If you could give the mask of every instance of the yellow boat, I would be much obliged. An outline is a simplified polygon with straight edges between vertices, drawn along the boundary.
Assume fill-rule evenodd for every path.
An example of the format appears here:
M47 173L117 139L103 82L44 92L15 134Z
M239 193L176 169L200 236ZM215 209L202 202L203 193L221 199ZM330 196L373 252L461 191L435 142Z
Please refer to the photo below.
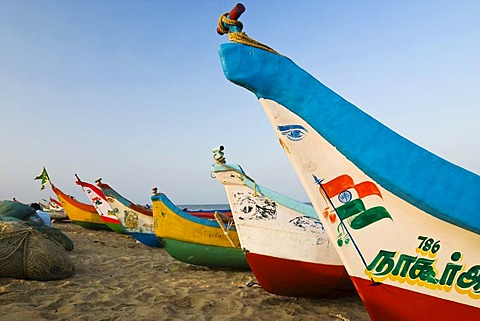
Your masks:
M96 210L94 206L82 203L76 200L51 184L52 191L56 194L66 214L71 221L83 227L88 229L103 230L111 230L104 222Z
M228 224L222 222L221 218L217 215L217 220L211 220L195 216L181 210L170 201L165 194L159 193L155 193L151 198L153 207L154 225L154 231L156 236L161 239L165 249L171 256L180 261L191 264L219 268L249 269L249 265L241 248L236 229Z

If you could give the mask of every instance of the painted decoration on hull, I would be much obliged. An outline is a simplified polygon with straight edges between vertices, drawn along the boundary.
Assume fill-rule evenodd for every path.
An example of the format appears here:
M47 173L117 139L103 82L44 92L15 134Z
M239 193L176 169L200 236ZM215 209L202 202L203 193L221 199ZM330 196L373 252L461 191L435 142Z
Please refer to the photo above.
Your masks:
M455 298L457 302L478 306L480 294L480 265L478 261L478 235L461 229L435 218L401 199L384 188L359 169L306 123L282 106L273 101L262 99L260 101L269 119L277 130L277 136L303 183L312 202L325 220L325 228L330 231L330 237L335 240L348 271L353 276L371 280L377 284L388 284L447 299ZM290 139L282 133L283 124L296 124L305 129L302 139Z
M287 138L292 141L299 141L304 138L305 134L306 135L307 131L303 126L296 124L294 125L285 125L277 126L277 128L281 133L283 135Z
M368 265L365 270L365 275L369 277L376 282L384 282L387 278L394 282L402 283L407 282L408 284L427 288L433 291L451 292L452 290L462 295L466 295L475 300L480 299L480 265L467 266L464 264L456 264L462 259L463 255L461 252L457 251L451 254L450 261L444 265L437 264L437 259L436 254L441 250L441 241L425 236L418 236L419 246L409 253L416 252L416 254L406 254L399 251L392 251L381 249L373 260Z
M107 200L111 205L112 210L112 214L119 218L123 226L127 232L132 233L139 233L154 234L154 221L152 216L142 215L141 219L139 219L139 213L132 209L124 205L113 197L111 196L106 196Z
M109 204L103 192L99 188L92 184L83 181L76 175L77 179L76 184L82 187L86 195L99 214L106 223L121 224L117 217L112 211L112 209Z
M96 182L98 187L100 188L111 208L111 214L116 216L127 233L134 235L134 237L141 236L144 234L154 235L154 228L153 215L151 209L140 205L135 204L128 200L107 184L103 183L100 178Z
M325 233L325 230L322 223L318 220L307 216L301 215L303 216L299 216L295 217L288 222L291 223L295 226L303 230L304 231L306 231L314 233ZM322 239L324 238L320 239L328 241L328 239Z
M322 221L339 254L355 284L370 315L375 320L424 320L480 319L479 288L479 265L480 223L478 212L480 176L447 161L402 137L335 93L287 58L273 51L265 49L254 41L246 41L240 22L221 20L231 39L239 43L221 45L220 56L225 76L232 82L254 93L264 109L280 142L297 173L311 201L318 213L327 210L327 216L319 215ZM333 191L328 188L329 183L346 180L349 176L352 180L345 186ZM365 185L368 192L363 196ZM397 304L404 299L406 304Z
M268 220L277 221L277 210L278 210L276 202L259 193L239 191L232 193L232 208L234 208L238 214L238 219L241 221L256 220ZM317 219L303 215L298 215L288 220L288 224L303 231L313 233L318 235L316 245L320 245L329 241L325 234L325 230L322 223Z
M137 229L139 228L138 223L138 213L133 213L135 212L125 210L123 214L124 218L125 226L128 228L133 229ZM141 230L138 232L142 232Z
M403 283L435 291L449 292L453 291L476 300L480 299L480 264L459 264L465 255L459 249L454 249L447 260L443 259L439 264L438 256L442 253L442 241L426 235L417 235L416 240L419 244L410 251L381 249L370 261L365 261L364 275L378 283L388 280L398 283ZM322 180L317 177L319 171L315 171L316 174L312 174L313 184L320 186L316 189L326 205L323 211L323 215L337 232L337 245L341 247L349 244L351 239L350 231L364 229L381 220L390 220L394 224L394 220L388 210L384 206L382 193L378 185L370 181L363 181L357 184L352 177L346 174L342 174L329 180ZM276 126L279 132L278 136L284 135L284 128L294 126ZM288 146L299 141L298 139L289 139L291 143L283 141L282 146ZM304 128L305 137L308 131L301 125L295 126Z
M234 201L235 200L233 204L240 214L241 212L243 216L239 216L239 220L253 220L275 220L277 216L277 212L276 203L260 195L253 197L253 193L249 192L237 192L233 194Z
M454 288L458 293L467 295L476 300L480 297L480 264L469 267L457 263L463 256L461 252L457 251L450 255L450 261L442 268L436 265L437 254L441 249L441 241L420 234L417 239L420 243L415 249L416 253L412 255L383 249L379 251L377 255L366 267L364 274L376 282L383 282L388 278L393 281L424 287L434 290L449 292ZM382 206L371 207L366 210L362 198L372 195L376 195L381 198L381 192L373 182L363 182L355 185L351 177L344 174L324 183L314 176L315 183L320 185L319 192L326 201L332 205L333 209L327 206L324 211L324 216L330 218L331 223L335 223L337 216L341 222L337 227L337 231L342 230L339 234L337 240L338 247L346 243L344 237L345 229L341 228L342 223L355 230L363 228L379 220L388 218L393 220L387 210ZM343 204L338 206L334 206L334 197L337 197L338 201ZM354 189L358 198L353 199L350 189Z
M412 205L435 217L475 233L480 233L480 222L477 208L480 184L480 176L447 161L411 142L377 121L335 93L296 65L288 58L245 45L237 44L223 44L220 49L220 54L225 76L231 81L253 92L259 100L274 101L308 122L310 126L306 127L303 123L277 123L274 127L281 126L300 125L309 131L300 133L300 129L292 129L291 137L298 139L298 135L315 132L326 140L374 181ZM284 142L291 142L282 135ZM319 160L325 158L319 154ZM469 185L475 188L464 188Z
M372 182L367 181L355 184L350 176L343 174L325 183L320 180L313 174L314 182L319 185L319 191L324 200L327 205L323 211L323 216L333 224L337 223L337 216L341 223L338 223L337 228L338 233L337 242L338 245L348 244L349 240L343 225L346 224L353 229L361 229L382 219L393 219L385 207L378 204L378 198L382 201L382 195L377 185Z
M337 253L316 213L311 205L295 200L259 185L251 178L246 175L240 165L234 164L228 164L217 162L211 167L215 178L224 186L232 212L242 248L246 255L247 260L259 284L268 292L280 295L299 297L332 297L353 292L354 287Z

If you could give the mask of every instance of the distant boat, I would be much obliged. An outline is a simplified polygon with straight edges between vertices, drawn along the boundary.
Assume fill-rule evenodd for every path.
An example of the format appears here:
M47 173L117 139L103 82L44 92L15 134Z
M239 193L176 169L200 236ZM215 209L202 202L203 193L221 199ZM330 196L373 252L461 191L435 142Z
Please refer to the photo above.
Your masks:
M76 184L82 187L82 189L85 193L101 218L108 227L114 231L121 234L125 233L124 229L118 218L113 213L112 209L107 200L104 194L101 189L94 185L87 182L81 181L79 177L76 175L77 180Z
M68 219L67 215L65 214L64 210L59 201L51 197L50 196L50 200L43 199L46 203L45 205L41 204L43 208L43 211L47 212L50 216L52 220L57 220L59 221L63 220Z
M111 230L104 222L93 206L80 202L76 200L72 197L64 193L59 189L52 184L51 185L52 191L55 193L69 219L74 223L88 229L101 230Z
M243 44L223 44L219 52L225 76L232 82L247 89L256 95L270 120L280 142L297 173L330 238L335 241L336 248L372 320L480 320L480 221L478 212L480 195L480 177L435 155L402 137L336 94L290 60L267 47L249 41L238 23L225 21L220 26L226 28L230 39L243 38Z
M171 202L166 195L162 193L158 193L154 189L154 194L151 198L155 223L155 233L161 240L164 245L165 249L173 258L186 263L214 268L250 269L241 248L237 233L233 226L223 223L217 214L217 217L221 224L215 219L210 220L205 218L194 216L180 209Z
M50 196L48 203L48 209L52 211L63 211L63 207L62 207L60 202L57 200L51 197Z
M230 209L211 209L207 208L203 209L196 209L182 208L181 210L189 214L199 218L212 219L216 218L215 217L215 213L219 213L220 214L224 217L232 217L232 213Z
M103 193L112 209L113 213L119 220L125 232L130 235L143 244L152 247L162 247L163 245L155 235L154 230L153 214L151 209L135 204L121 195L108 185L109 184L102 183L101 179L97 179L96 183Z
M59 212L63 211L63 208L58 200L56 200L51 197L50 196L50 200L42 199L45 203L41 202L38 203L41 205L43 211L48 212Z
M249 177L238 164L217 164L211 166L216 178L225 187L243 251L246 253L247 260L259 284L268 292L279 295L298 297L331 297L355 292L353 285L337 253L315 211L311 206L277 193L259 185Z

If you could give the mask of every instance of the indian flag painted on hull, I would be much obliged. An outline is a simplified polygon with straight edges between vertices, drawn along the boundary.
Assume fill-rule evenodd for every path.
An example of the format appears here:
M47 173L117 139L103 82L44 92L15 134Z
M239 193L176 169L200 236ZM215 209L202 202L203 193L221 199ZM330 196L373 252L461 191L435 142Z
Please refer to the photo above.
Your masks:
M87 182L81 181L77 175L77 179L76 184L82 187L83 190L98 213L107 226L116 232L121 234L125 234L123 227L120 222L118 218L114 215L112 210L103 192L96 186Z
M378 187L372 182L367 181L356 184L350 176L343 174L327 182L323 183L313 174L314 182L319 185L319 191L328 205L323 211L323 216L331 222L336 224L337 218L349 227L358 230L376 222L382 219L392 219L386 208L381 205L382 197L381 193ZM337 242L339 246L350 241L342 224L338 226L338 231Z
M319 216L332 240L336 240L342 232L342 242L335 242L336 248L370 315L373 320L480 320L480 223L478 212L480 193L480 177L433 154L397 134L336 94L286 57L255 45L225 44L219 49L222 66L227 79L249 90L257 96L283 147L317 212L329 214ZM354 187L364 182L372 182L378 190L372 189L367 197L358 197L359 191ZM347 176L353 180L347 187L329 189L329 183ZM229 29L239 34L238 27Z
M242 249L246 254L247 260L259 284L268 292L279 295L298 297L331 297L348 294L354 292L353 285L345 269L313 207L283 195L257 184L254 180L247 176L239 165L218 163L212 166L212 171L218 181L224 185L235 222Z

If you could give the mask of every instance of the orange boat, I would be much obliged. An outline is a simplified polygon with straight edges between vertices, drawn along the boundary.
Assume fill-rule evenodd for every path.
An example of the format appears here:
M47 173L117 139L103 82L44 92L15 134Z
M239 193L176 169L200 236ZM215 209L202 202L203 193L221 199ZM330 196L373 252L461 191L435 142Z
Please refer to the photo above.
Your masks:
M82 203L76 200L72 197L64 193L59 189L52 184L51 185L52 191L56 194L66 214L71 221L83 227L88 229L103 230L111 230L104 222L100 216L97 212L94 206Z

